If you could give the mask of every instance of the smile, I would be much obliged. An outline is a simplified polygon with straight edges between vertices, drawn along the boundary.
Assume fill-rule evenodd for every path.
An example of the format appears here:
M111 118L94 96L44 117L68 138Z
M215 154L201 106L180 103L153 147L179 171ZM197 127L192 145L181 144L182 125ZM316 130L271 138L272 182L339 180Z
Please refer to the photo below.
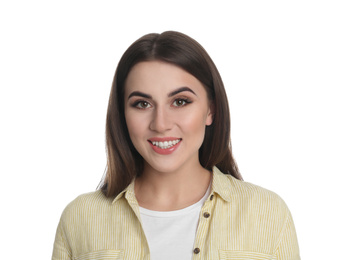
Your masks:
M181 139L176 139L178 140L166 141L163 142L159 141L153 141L151 142L153 146L155 146L162 149L168 149L172 147L178 143L179 143Z
M166 137L153 137L155 138L150 138L148 141L150 145L154 152L155 152L162 155L169 155L176 151L179 146L180 146L182 142L182 138Z

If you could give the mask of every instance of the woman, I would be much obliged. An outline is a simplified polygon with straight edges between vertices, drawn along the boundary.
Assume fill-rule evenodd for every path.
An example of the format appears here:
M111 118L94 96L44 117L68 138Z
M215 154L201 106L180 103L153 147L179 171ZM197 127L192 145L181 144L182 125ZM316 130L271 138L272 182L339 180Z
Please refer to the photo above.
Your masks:
M259 187L243 181L231 153L230 142L230 127L228 103L221 78L213 62L206 52L196 41L181 33L168 31L161 34L149 34L140 38L129 47L121 58L115 74L108 107L106 131L108 162L105 180L98 191L80 196L68 205L62 215L57 231L53 255L53 259L260 259L300 259L295 230L291 215L285 204L276 194Z

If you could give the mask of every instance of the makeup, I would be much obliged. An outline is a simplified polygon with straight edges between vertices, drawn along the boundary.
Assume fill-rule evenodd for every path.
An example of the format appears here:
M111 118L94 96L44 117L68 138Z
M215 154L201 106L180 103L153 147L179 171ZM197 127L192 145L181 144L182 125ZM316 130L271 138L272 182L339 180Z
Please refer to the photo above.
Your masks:
M182 140L181 138L166 137L164 138L152 138L148 140L149 143L154 151L159 154L166 155L173 153L179 146Z

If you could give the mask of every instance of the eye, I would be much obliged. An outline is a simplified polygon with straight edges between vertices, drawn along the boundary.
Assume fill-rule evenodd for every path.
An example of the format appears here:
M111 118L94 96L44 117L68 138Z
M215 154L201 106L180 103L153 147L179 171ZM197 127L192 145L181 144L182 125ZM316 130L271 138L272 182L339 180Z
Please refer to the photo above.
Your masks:
M146 109L152 106L148 103L150 102L144 101L137 101L132 105L135 107L139 109Z
M173 103L173 104L175 107L179 107L184 106L190 103L191 103L188 99L184 98L177 98L179 99L175 99Z

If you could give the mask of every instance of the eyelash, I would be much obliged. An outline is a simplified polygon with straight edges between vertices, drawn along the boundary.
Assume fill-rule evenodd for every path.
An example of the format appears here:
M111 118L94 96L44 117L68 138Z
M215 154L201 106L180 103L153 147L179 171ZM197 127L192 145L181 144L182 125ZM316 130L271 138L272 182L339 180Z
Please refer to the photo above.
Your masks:
M180 101L183 102L183 105L175 105L176 108L183 107L193 102L187 98L176 98L172 103L173 106L175 103ZM149 107L141 107L141 104L144 103L146 104L147 102L147 106L150 106L150 103L148 101L142 100L136 100L133 104L132 102L132 107L134 107L138 109L146 109Z
M183 105L177 106L175 107L183 107L193 102L187 98L178 98L174 100L172 104L177 103L175 102L179 101L183 102Z
M139 100L135 101L133 104L132 102L132 107L134 107L138 109L146 109L146 108L139 106L143 103L147 103L147 105L150 105L149 102L148 102L144 100Z

